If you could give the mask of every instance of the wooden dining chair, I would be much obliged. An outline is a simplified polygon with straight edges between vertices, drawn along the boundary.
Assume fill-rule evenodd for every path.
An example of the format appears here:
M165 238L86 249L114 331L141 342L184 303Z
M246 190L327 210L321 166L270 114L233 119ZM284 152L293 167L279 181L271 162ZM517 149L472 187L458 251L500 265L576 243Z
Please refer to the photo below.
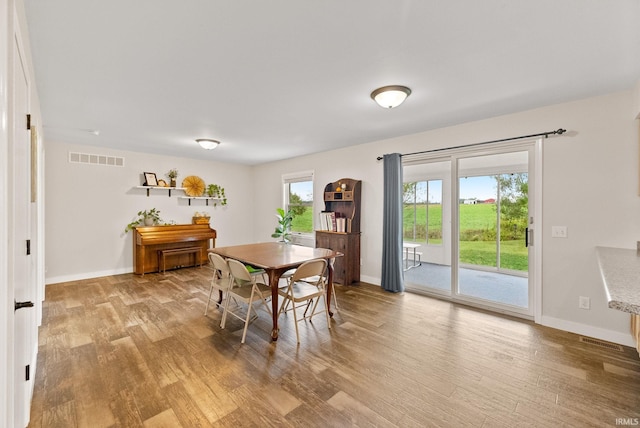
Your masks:
M254 307L254 302L259 302L271 316L272 312L267 302L271 295L271 290L269 286L257 280L258 275L252 275L244 264L236 260L227 259L231 275L231 286L228 291L229 296L226 300L222 320L221 327L225 329L227 316L231 315L244 322L244 326L241 343L245 342L248 325L258 317L257 311ZM232 299L246 304L246 314L242 314L239 310L232 311L229 307L229 301ZM253 317L250 315L254 313Z
M299 266L294 273L286 288L279 289L278 294L283 298L278 315L288 312L292 312L294 317L294 323L296 332L297 342L300 343L298 322L307 319L311 320L316 313L317 306L322 297L324 300L325 312L328 328L331 328L330 320L326 302L326 294L324 273L327 266L326 260L322 259L317 259L306 262ZM313 301L311 314L307 316L305 312L301 319L298 319L297 309L300 308L299 303L306 303L307 307ZM316 278L316 282L312 283L310 278Z

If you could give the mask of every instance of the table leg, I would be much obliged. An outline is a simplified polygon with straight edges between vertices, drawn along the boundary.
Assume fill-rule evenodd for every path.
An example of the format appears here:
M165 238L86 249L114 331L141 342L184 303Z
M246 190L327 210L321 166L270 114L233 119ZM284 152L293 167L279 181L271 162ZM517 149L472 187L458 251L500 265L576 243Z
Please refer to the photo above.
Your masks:
M278 302L279 298L278 291L278 287L279 281L281 274L275 270L269 270L268 273L269 280L269 284L271 289L272 297L272 314L273 324L271 336L273 341L277 341L278 337Z
M333 293L333 281L334 271L333 262L329 262L327 268L328 272L327 281L326 299L328 312L330 317L333 317L333 313L330 308L331 308L331 300Z

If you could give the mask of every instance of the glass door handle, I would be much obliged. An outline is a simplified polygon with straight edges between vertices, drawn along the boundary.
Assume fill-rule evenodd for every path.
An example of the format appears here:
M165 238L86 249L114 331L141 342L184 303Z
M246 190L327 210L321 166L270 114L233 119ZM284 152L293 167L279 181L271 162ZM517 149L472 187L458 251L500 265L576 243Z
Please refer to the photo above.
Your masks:
M532 235L533 229L525 228L525 247L529 247L534 245L533 242L533 233Z

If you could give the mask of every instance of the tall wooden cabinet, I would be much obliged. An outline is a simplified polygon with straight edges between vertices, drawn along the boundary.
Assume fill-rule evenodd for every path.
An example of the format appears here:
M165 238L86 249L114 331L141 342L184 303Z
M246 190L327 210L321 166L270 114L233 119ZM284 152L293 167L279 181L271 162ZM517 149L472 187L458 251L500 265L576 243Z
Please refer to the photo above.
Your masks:
M360 222L361 200L361 181L347 178L325 185L324 193L325 213L335 213L330 217L336 217L336 223L341 223L338 219L343 219L344 231L337 232L342 228L333 224L326 230L316 230L316 248L327 248L344 253L343 257L336 258L334 266L334 281L345 285L360 282Z

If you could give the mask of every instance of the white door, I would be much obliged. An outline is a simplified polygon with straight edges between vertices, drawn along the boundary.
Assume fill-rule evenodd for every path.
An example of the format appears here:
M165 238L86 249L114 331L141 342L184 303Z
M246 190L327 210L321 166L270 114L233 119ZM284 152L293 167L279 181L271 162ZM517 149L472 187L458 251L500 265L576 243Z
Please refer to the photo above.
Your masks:
M18 42L14 43L14 57L13 78L14 96L13 137L10 143L11 175L11 186L10 195L11 207L9 223L12 227L9 233L11 242L9 262L12 272L10 279L13 284L15 301L24 307L14 310L14 330L13 334L14 354L14 387L13 402L15 427L25 427L28 423L34 374L32 368L32 360L35 356L37 327L34 308L28 305L35 301L36 294L30 249L30 226L31 222L30 197L30 133L27 127L27 117L29 106L29 88L28 79Z

